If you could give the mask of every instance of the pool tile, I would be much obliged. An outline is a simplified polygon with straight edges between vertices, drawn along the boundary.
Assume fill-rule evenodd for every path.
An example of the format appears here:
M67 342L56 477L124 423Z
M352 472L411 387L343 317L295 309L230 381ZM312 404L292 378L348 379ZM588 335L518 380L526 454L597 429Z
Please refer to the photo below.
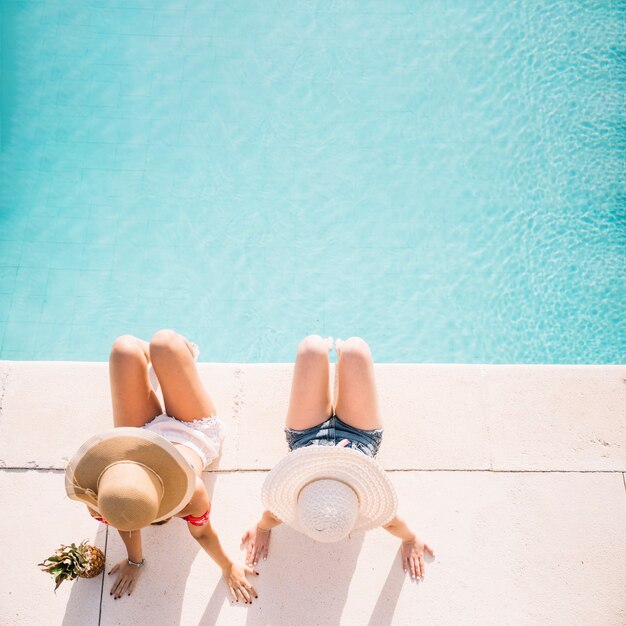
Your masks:
M85 270L108 270L112 269L113 263L114 247L110 245L86 244L83 250L83 254L81 264L81 268Z
M70 338L70 351L74 351L79 360L83 360L85 356L81 356L81 347L87 344L95 341L97 347L98 353L104 354L108 354L112 341L116 338L110 336L108 330L104 330L101 332L94 333L97 327L92 323L73 323Z
M5 322L9 319L12 305L13 297L13 293L0 293L0 322Z
M127 146L118 146L116 153L116 167L123 170L144 170L146 163L146 154L147 148L144 146Z
M159 199L170 198L172 194L173 180L173 175L168 172L159 172L147 171L143 173L142 182L142 190L150 199L153 195L159 198ZM168 207L170 203L166 203L166 207Z
M79 290L80 294L101 294L105 292L110 282L111 272L107 271L89 270L81 269L76 288Z
M75 298L75 304L73 311L72 322L78 325L91 324L98 326L101 324L103 315L100 306L93 304L98 301L92 296L79 296Z
M94 20L101 32L113 35L129 34L134 35L147 35L151 34L154 11L148 8L133 7L116 8L112 7L100 8L95 9L93 14Z
M97 222L97 220L113 220L117 219L116 203L110 199L95 198L91 200L89 209L88 218Z
M52 323L42 320L38 327L36 343L36 350L34 359L47 360L51 357L49 355L59 351L69 350L72 325L68 320L67 315L56 323Z
M10 240L8 241L4 240L0 242L0 267L4 268L9 267L14 267L20 263L23 246L22 241L16 240Z
M148 119L136 119L130 118L117 121L118 131L118 143L122 145L144 145L148 143L153 125L153 121Z
M204 4L192 13L187 11L184 28L184 33L185 37L209 37L215 33L216 19L215 20L216 8L216 4L215 0L210 0L210 2Z
M59 217L55 224L54 241L66 243L81 244L85 244L88 224L88 220L86 219Z
M58 10L58 23L62 25L73 26L87 26L92 23L93 17L93 7L82 6L78 11L76 7L67 7L61 6Z
M94 107L115 107L118 105L120 96L120 87L118 81L104 80L92 80L89 87L89 95L90 105ZM111 136L105 138L105 141L115 141L117 134L117 129L113 126Z
M74 296L79 288L79 282L81 275L81 269L51 269L48 276L48 282L46 292L47 295L69 296Z
M28 360L30 352L36 348L36 335L38 326L38 322L20 321L9 321L6 325L5 336L2 349L8 353L12 352L22 354L21 359Z
M28 242L49 242L56 241L55 237L56 223L57 220L44 217L31 217L28 221L24 234L24 240Z
M92 116L78 119L74 116L70 116L57 122L56 136L56 140L69 143L78 142L117 143L119 139L119 129L120 121L114 117L110 118L105 115L103 111L98 111L92 110Z
M81 182L81 189L88 193L99 201L112 195L111 190L116 178L115 172L111 169L91 169L82 171ZM115 150L114 144L112 149Z
M101 322L103 326L117 328L116 336L131 331L132 326L141 322L141 315L143 308L137 295L140 286L126 281L122 286L114 290L100 306L98 310L101 316Z
M50 270L46 268L20 266L17 272L15 295L24 296L29 296L38 297L45 294L48 283Z
M178 36L183 35L185 24L186 12L179 10L164 10L155 12L152 27L152 35L169 35Z
M93 217L89 219L87 229L87 239L92 245L109 246L115 245L117 238L117 220L113 217L97 218Z
M52 292L45 296L42 305L42 309L40 318L41 322L47 324L54 323L71 322L73 317L74 305L76 299L74 294L70 294L56 293Z
M16 265L15 267L0 267L0 294L12 294L15 288L17 277L18 269Z
M5 211L0 214L0 248L3 244L3 242L12 240L17 241L22 241L27 228L28 220L27 215L16 211L14 212Z
M179 139L181 145L188 145L205 146L209 144L213 131L213 126L210 122L204 121L190 121L182 125L181 124Z
M23 249L23 257L21 263L23 267L35 267L57 269L65 269L69 270L80 265L80 261L82 257L83 248L82 244L70 243L37 243L25 242Z
M136 244L118 244L115 248L113 254L113 262L112 266L114 278L117 273L122 273L122 280L124 273L130 272L137 276L141 276L149 265L149 251L144 248L148 240L146 239Z
M149 240L148 235L148 230L150 219L148 215L140 217L133 217L131 210L120 218L117 223L117 247L118 251L123 251L129 254L133 254L132 251L147 246Z
M36 324L41 318L41 313L43 309L45 300L43 293L38 295L17 293L13 295L11 310L9 314L8 320L15 323L27 322L33 324L33 328L36 329Z
M116 197L119 204L120 209L123 209L125 201L132 199L144 202L143 193L144 176L146 172L138 170L119 170L110 188L110 195Z

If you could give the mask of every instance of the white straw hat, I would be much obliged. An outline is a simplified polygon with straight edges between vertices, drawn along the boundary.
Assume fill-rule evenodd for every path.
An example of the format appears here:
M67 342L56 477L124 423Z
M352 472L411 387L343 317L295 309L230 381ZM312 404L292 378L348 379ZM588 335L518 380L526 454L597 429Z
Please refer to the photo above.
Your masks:
M114 527L120 530L132 531L173 516L185 507L191 498L195 487L195 472L180 452L165 438L148 430L131 427L119 427L92 437L83 444L68 463L65 475L65 487L69 497L84 503L99 513Z
M268 474L262 487L262 500L265 507L284 522L317 541L330 542L338 541L354 531L363 531L387 524L396 515L397 499L395 491L386 473L374 459L356 450L337 446L312 445L294 450L281 460Z

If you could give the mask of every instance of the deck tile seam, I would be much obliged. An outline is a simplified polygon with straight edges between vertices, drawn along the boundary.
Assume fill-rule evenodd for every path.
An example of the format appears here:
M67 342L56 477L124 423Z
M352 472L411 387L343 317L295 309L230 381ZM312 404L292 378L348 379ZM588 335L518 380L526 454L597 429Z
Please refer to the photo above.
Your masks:
M98 626L102 625L101 624L103 603L103 593L106 567L101 574L101 581L100 598L99 607ZM105 544L104 546L105 564L106 562L108 543L108 538L109 530L108 525L105 530Z
M589 469L502 469L480 468L384 468L387 473L434 473L438 472L445 473L487 473L498 474L502 473L521 474L622 474L626 489L626 470L622 469L605 470ZM42 472L65 473L65 468L47 467L37 467L5 466L0 468L0 472L20 472L29 471ZM239 468L219 470L204 470L204 474L219 474L251 473L268 473L272 468Z

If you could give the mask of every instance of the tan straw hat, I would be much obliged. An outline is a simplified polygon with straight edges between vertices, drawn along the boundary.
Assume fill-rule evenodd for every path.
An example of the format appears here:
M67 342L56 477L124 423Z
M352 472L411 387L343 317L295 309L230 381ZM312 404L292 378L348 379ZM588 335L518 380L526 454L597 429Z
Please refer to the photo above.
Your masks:
M96 511L115 528L126 531L137 530L150 524L170 517L181 511L191 498L195 487L195 472L180 452L166 438L147 430L131 427L119 427L92 437L82 445L69 462L65 475L65 487L69 497L84 503Z
M335 446L313 445L295 450L284 457L270 472L263 483L262 498L264 506L280 519L301 532L318 541L327 542L339 541L353 531L365 531L388 523L396 515L397 499L395 491L386 473L374 459L356 450Z

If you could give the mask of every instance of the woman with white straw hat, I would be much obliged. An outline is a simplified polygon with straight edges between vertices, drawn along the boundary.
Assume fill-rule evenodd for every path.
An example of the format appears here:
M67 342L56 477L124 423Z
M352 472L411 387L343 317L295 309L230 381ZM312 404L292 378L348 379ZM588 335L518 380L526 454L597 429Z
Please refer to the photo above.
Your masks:
M378 406L371 352L366 342L357 337L335 343L338 356L335 399L331 398L329 379L330 368L328 354L333 344L332 339L314 335L306 337L298 346L285 431L290 452L269 472L262 489L262 500L266 509L258 523L248 530L242 538L242 543L248 542L246 562L256 565L260 557L267 558L272 527L284 522L317 541L326 542L338 541L357 531L364 531L380 526L401 539L402 567L415 579L424 575L424 551L434 557L432 549L418 538L401 518L396 515L397 501L395 492L385 472L375 459L383 436L383 425Z
M140 529L151 525L164 523L174 516L185 520L190 533L221 569L234 600L250 604L257 593L245 575L257 573L250 567L237 565L226 555L209 520L211 503L201 476L203 470L219 455L223 437L223 429L212 401L201 383L195 363L199 350L182 336L170 330L156 332L150 343L126 334L115 341L110 355L109 370L115 428L89 439L71 459L66 470L65 483L69 497L86 504L92 517L117 529L127 551L127 557L115 565L108 574L118 574L109 593L117 599L126 594L131 595L146 563L143 555ZM164 400L164 411L155 392L160 383ZM150 382L154 373L157 383Z

